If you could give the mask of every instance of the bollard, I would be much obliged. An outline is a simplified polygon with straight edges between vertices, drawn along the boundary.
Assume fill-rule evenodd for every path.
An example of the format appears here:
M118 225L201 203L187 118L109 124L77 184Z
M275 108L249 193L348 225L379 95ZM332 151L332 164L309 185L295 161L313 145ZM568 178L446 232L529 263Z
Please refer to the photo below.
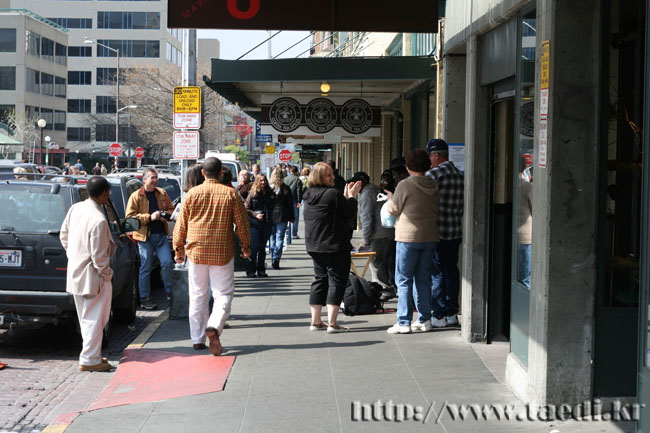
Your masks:
M171 298L169 312L169 319L183 319L188 318L189 312L189 302L188 279L188 269L184 264L176 263L173 270L172 285Z

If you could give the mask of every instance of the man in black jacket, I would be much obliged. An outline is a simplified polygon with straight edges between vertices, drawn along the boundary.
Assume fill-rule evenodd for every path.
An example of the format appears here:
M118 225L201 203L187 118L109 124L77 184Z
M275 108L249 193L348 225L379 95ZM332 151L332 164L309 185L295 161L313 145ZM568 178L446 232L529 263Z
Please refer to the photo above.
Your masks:
M299 239L298 233L299 217L302 198L303 190L303 184L299 177L299 169L295 166L290 166L290 173L284 180L285 184L290 188L293 200L293 205L295 218L294 222L287 232L287 244L291 244L291 238Z

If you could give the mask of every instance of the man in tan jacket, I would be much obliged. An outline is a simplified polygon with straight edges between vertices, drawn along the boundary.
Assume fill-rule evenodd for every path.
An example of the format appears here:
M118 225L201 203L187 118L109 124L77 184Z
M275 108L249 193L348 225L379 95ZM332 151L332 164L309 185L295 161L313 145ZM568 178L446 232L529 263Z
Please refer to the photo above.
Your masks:
M134 217L140 219L141 227L137 232L133 232L133 238L137 241L141 261L139 279L139 288L141 307L150 310L157 307L151 299L150 294L151 290L150 279L154 256L154 251L160 262L162 278L165 290L169 299L171 292L173 261L168 240L169 230L167 220L175 210L166 192L161 188L157 188L158 174L154 168L146 168L143 174L143 180L144 186L130 196L126 207L126 217Z
M100 355L104 328L110 316L112 293L112 279L113 271L110 266L110 259L116 247L111 234L108 221L101 206L108 201L110 194L110 185L105 178L97 176L88 181L87 188L90 198L73 205L68 212L60 230L60 239L68 258L66 290L73 295L79 321L83 343L82 350L79 359L79 370L84 371L108 371L113 367Z

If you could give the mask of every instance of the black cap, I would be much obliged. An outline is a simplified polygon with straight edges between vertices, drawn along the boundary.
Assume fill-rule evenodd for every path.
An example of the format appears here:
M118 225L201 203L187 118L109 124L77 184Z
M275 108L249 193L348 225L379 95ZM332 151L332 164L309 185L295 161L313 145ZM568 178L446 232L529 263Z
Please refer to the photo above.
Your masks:
M370 180L368 174L362 171L358 171L360 172L356 172L352 178L348 179L347 183L359 181L364 181L369 184Z
M400 157L395 158L390 161L390 165L389 168L392 169L396 168L405 167L406 163L405 162L405 158L402 156L398 156Z
M448 146L446 142L442 139L435 138L437 139L431 139L427 144L426 149L427 155L429 155L434 152L444 151L448 151Z

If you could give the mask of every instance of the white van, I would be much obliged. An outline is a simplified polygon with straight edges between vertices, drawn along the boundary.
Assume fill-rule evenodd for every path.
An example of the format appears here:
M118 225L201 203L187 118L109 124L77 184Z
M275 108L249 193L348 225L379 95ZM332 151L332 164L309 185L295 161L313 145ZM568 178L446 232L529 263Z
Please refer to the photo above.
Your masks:
M232 184L235 189L238 185L239 173L242 169L240 162L236 159L236 155L233 153L225 153L214 151L206 151L205 158L211 157L215 157L221 160L223 166L229 168L233 176ZM202 163L202 160L198 161Z

